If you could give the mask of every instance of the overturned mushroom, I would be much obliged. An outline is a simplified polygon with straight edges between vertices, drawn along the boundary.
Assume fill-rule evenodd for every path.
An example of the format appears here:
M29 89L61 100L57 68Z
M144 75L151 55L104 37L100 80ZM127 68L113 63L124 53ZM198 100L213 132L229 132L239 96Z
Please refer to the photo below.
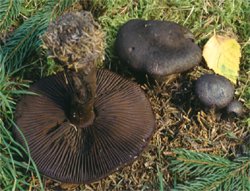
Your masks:
M16 121L27 141L31 155L37 165L40 172L44 175L63 182L74 183L89 183L100 179L108 175L122 166L133 161L142 151L146 146L152 135L155 125L154 116L150 104L145 95L138 85L123 78L107 70L96 70L95 64L97 60L101 58L102 54L102 50L90 59L82 58L86 49L85 44L77 44L86 38L84 29L88 28L82 25L84 18L81 13L71 13L62 17L50 28L45 38L46 45L50 50L55 51L53 55L68 69L64 72L42 79L33 85L29 90L38 94L37 96L33 95L25 95L17 105L16 114ZM79 34L76 44L74 40L76 36L72 34L70 39L68 34L64 37L64 31L60 29L67 25L74 28L70 30ZM18 141L24 144L22 137L15 128L14 133ZM76 54L70 50L78 47ZM59 42L61 47L56 47ZM57 35L63 35L57 39Z
M35 96L29 95L24 97L18 105L16 113L16 120L28 143L32 157L41 173L52 178L63 182L78 183L89 183L104 177L135 159L147 144L153 132L155 123L153 114L149 103L142 90L136 84L124 79L116 74L110 72L106 70L99 70L97 73L97 82L96 97L94 105L94 112L95 116L93 121L80 123L71 120L71 100L74 95L72 74L65 75L61 73L41 80L32 86L30 90L39 94L39 96ZM21 136L16 131L17 139L23 143Z
M147 21L139 19L135 19L129 21L122 26L118 32L116 43L116 49L119 56L123 62L136 71L142 72L146 73L159 80L163 80L168 75L183 72L197 65L201 60L201 50L193 41L194 37L190 31L174 22L153 20L149 20Z

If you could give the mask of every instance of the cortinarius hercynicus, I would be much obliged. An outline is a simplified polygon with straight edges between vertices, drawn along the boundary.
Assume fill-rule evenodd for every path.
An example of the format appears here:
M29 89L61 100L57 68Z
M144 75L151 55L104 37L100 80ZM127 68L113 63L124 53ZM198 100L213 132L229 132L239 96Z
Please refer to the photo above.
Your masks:
M114 171L132 161L140 154L147 144L152 135L155 125L154 116L149 102L144 93L138 85L123 78L107 70L96 70L96 61L101 59L103 50L101 50L102 45L97 48L94 40L98 35L103 36L98 26L90 15L90 13L84 12L82 13L69 13L60 18L59 20L50 26L48 31L43 39L47 47L51 50L54 57L67 68L66 71L57 74L43 79L31 86L30 91L37 93L39 95L25 95L17 105L16 114L16 122L27 141L31 155L37 166L40 172L44 175L63 182L74 183L89 183L100 179L108 175ZM24 144L24 141L18 130L14 127L14 134L18 141ZM84 23L86 21L86 14L90 22L87 27ZM89 46L84 42L88 40ZM91 50L94 46L97 50Z
M230 81L224 77L219 75L213 74L206 74L202 76L196 81L195 90L195 92L198 97L203 104L208 107L214 107L218 109L224 108L225 107L233 100L234 92L234 87Z
M228 104L226 110L229 115L235 115L239 117L243 114L244 110L243 105L240 101L236 100L234 100Z
M194 37L189 30L176 23L168 21L150 20L135 19L127 22L118 31L116 42L116 48L118 55L124 63L136 71L146 73L158 80L163 80L168 75L183 72L195 66L200 62L202 57L200 48L193 42Z

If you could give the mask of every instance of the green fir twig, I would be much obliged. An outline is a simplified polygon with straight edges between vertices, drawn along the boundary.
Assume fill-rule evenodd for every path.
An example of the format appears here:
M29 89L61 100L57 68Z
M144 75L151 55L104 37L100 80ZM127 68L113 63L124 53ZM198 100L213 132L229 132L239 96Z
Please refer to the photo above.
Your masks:
M1 0L0 13L0 32L4 30L7 30L8 28L18 16L20 12L21 8L22 0L3 0L2 2Z
M75 2L78 0L62 0L58 1L48 0L47 3L42 10L37 13L33 16L28 19L18 28L14 32L11 36L6 42L2 48L3 52L3 56L5 57L7 69L9 71L15 70L22 66L23 66L25 59L33 54L35 50L36 50L40 47L41 43L40 37L46 30L50 21L58 15L62 14L62 12Z
M233 161L217 156L203 153L199 153L182 149L177 149L173 151L176 155L176 157L171 163L171 171L176 174L179 179L179 183L175 186L174 190L182 191L192 191L196 190L203 191L210 191L214 190L223 191L223 190L232 191L237 190L246 191L250 190L250 180L249 176L250 170L250 157L242 157L237 159Z

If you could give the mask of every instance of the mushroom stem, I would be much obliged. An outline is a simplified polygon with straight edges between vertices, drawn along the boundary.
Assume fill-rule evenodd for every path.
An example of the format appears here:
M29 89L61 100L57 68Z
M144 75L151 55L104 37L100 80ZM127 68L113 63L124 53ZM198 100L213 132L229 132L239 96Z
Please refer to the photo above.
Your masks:
M92 124L94 120L95 116L94 109L94 105L96 90L96 68L93 64L92 66L86 73L86 70L81 69L78 71L72 72L73 85L73 89L74 93L71 98L70 106L69 119L71 122L79 127L84 128Z
M44 42L45 47L49 49L55 60L63 66L66 71L71 77L73 94L70 98L69 109L67 116L71 123L80 128L84 128L92 124L95 117L93 104L94 105L96 90L96 63L103 59L104 51L103 41L104 35L99 25L95 21L91 13L86 11L80 11L82 12L67 13L60 17L54 22L50 24L46 33L42 38Z

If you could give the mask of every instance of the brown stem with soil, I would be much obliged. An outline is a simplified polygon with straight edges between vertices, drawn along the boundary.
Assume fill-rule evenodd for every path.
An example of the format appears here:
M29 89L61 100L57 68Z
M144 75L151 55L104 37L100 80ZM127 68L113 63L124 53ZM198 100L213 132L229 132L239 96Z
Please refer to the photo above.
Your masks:
M71 122L72 123L78 127L83 128L84 128L92 124L94 120L95 116L94 109L94 103L96 91L96 68L94 64L90 64L86 67L81 68L76 71L72 72L73 86L73 90L74 92L71 98L69 118Z

